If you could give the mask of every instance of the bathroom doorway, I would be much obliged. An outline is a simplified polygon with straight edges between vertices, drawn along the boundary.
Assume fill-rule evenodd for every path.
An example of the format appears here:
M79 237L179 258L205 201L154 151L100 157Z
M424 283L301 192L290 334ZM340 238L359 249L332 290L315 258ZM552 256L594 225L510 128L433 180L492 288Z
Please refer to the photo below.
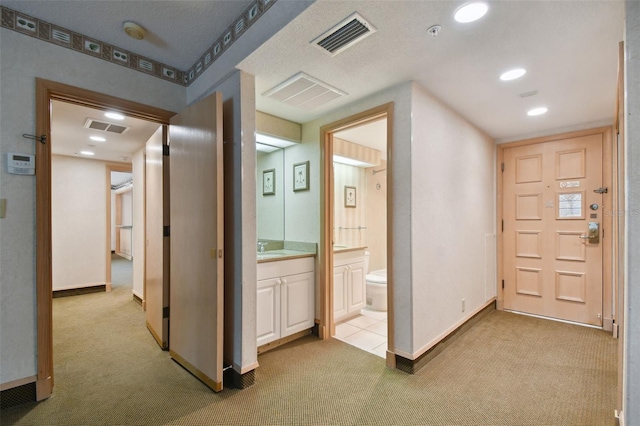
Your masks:
M386 254L387 229L386 222L387 120L385 115L379 119L354 126L333 133L334 216L333 239L333 289L335 332L333 337L358 348L385 358L387 347L387 263Z
M390 162L393 144L393 103L389 103L325 126L321 128L321 150L323 160L320 258L321 304L319 331L322 338L333 337L385 358L389 367L395 368L393 348L392 245L392 170Z

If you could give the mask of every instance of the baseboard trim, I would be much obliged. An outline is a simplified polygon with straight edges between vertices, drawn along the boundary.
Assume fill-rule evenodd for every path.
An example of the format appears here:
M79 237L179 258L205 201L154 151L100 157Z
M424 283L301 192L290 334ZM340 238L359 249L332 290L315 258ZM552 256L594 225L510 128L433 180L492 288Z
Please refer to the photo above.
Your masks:
M289 336L268 343L258 347L257 350L258 355L259 355L275 348L283 345L290 342L311 334L313 329L308 329L293 334Z
M53 298L65 297L95 293L106 292L107 288L106 284L100 284L100 285L81 287L77 287L65 289L53 290L52 295Z
M0 384L0 391L3 391L27 384L36 382L37 380L37 376L35 375L23 378Z
M396 368L409 374L414 374L422 368L451 344L456 339L467 331L476 324L483 318L490 313L495 310L495 303L494 300L476 312L462 323L456 325L455 329L451 330L447 335L423 353L414 359L409 359L395 353Z
M622 411L614 410L614 414L616 422L616 426L623 426L625 425L624 418L624 414Z
M14 407L29 403L37 402L36 381L30 382L16 386L0 391L0 409L4 410L5 409Z
M133 293L132 297L134 302L135 302L142 307L143 306L143 302L142 298L135 293Z

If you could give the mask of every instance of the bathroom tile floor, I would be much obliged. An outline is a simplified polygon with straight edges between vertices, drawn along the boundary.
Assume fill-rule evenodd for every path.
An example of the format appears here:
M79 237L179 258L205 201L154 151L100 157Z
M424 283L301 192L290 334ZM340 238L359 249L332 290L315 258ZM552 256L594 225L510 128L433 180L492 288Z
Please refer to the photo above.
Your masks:
M387 325L386 312L369 312L363 309L363 315L351 318L336 325L336 332L334 336L337 339L383 358L386 356L387 342Z

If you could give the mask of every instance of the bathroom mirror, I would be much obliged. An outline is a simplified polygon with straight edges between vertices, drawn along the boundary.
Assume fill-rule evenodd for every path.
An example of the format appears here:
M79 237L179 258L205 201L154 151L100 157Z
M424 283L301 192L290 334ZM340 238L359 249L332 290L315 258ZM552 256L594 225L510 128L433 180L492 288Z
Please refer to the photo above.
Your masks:
M257 234L258 240L269 240L284 241L284 231L285 215L284 206L284 149L260 143L259 143L256 150L257 158L256 207L257 221Z

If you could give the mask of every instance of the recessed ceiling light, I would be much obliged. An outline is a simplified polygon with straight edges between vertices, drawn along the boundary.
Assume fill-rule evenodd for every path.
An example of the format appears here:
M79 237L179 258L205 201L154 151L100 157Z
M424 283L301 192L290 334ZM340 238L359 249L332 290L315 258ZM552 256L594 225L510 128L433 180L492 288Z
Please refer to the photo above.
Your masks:
M458 22L463 23L467 23L472 22L481 18L487 13L488 9L488 5L483 2L471 2L463 5L457 9L454 14L454 19Z
M90 136L90 139L94 141L103 142L107 141L106 140L105 138L97 136Z
M105 113L105 115L106 117L117 120L122 120L125 118L124 115L118 113L112 112L109 112Z
M96 154L95 153L91 151L82 150L84 151L80 151L80 154L88 156L92 156Z
M546 107L540 107L529 110L527 113L528 116L536 116L544 114L548 111L548 108Z
M507 71L500 75L500 79L504 81L508 81L516 79L522 77L525 73L526 75L526 70L522 68L518 68Z

